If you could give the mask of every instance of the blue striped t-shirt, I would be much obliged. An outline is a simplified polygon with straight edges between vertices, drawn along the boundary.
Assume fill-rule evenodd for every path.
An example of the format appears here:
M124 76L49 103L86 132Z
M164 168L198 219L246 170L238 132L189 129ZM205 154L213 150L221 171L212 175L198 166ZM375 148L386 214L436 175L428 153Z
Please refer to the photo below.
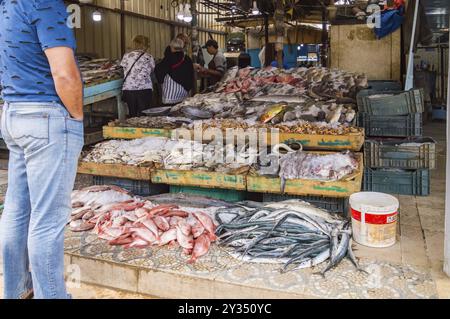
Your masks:
M73 30L67 24L68 14L63 0L0 0L0 75L3 99L8 102L43 102L60 101L56 91L48 60L44 52L47 49L57 47L69 47L75 51L76 43Z

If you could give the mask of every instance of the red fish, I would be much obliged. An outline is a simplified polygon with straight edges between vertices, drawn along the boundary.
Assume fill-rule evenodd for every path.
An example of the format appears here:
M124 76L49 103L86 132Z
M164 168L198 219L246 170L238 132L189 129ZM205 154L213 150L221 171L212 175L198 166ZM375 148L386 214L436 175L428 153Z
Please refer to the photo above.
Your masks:
M160 236L159 246L162 246L167 244L177 239L177 230L174 228L172 228L165 232Z
M194 246L194 240L192 235L187 236L183 234L183 233L180 227L178 226L176 227L177 235L177 240L180 246L186 249L192 249Z
M189 263L193 263L197 261L197 259L204 255L209 251L210 245L210 240L207 234L203 234L195 240L194 246L191 259L187 262Z
M138 237L144 240L148 243L157 243L157 239L154 233L149 230L146 228L134 228L130 229L131 233L132 231L133 237Z
M165 217L171 217L176 216L184 218L188 217L190 215L187 212L179 210L170 210L161 215Z
M216 226L215 226L213 221L211 218L211 217L204 213L200 212L198 213L193 213L193 215L201 224L205 229L207 231L211 234L209 236L212 241L218 240L217 239L217 237L215 235Z
M162 230L163 231L168 231L170 228L170 226L167 220L163 217L159 216L155 216L153 219L158 228Z
M193 238L197 238L205 232L205 228L198 222L193 226L192 227Z
M153 208L149 211L149 214L153 216L154 215L158 215L162 213L171 209L178 209L178 206L176 205L160 205Z

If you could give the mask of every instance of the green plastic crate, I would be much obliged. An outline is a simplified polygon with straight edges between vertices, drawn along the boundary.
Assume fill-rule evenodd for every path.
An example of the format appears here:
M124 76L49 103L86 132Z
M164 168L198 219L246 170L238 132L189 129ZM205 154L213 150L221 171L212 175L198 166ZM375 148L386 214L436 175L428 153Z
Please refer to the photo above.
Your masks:
M335 198L316 196L305 196L285 195L264 193L263 196L263 202L276 202L288 200L293 199L297 199L305 201L310 203L315 206L325 210L331 213L347 214L348 208L348 198Z
M430 172L428 169L412 170L379 169L378 169L366 168L364 173L363 184L364 191L370 191L379 192L397 195L429 196L430 194Z
M413 113L423 113L425 110L424 94L422 89L415 89L417 90L401 91L385 91L381 92L372 90L363 90L358 93L357 98L358 108L359 112L367 113L371 115L407 115Z
M395 116L372 115L365 113L358 113L358 127L364 127L366 136L373 137L421 137L423 132L422 117L422 113L415 113L407 115Z
M369 89L373 92L394 91L401 91L402 89L402 85L399 81L385 80L370 80L369 82L368 80Z
M118 178L114 177L93 176L93 181L94 185L114 185L122 188L132 193L133 195L145 197L153 195L157 195L169 192L169 188L167 185L153 184L148 181L139 181L135 180Z
M365 167L376 168L389 168L412 169L436 169L436 141L429 137L425 137L423 138L395 139L371 139L365 141L364 150L364 157Z
M178 186L170 185L170 193L185 193L199 196L203 196L225 201L230 202L237 202L242 201L247 199L246 192L244 191L230 190L224 189L206 188L186 186Z

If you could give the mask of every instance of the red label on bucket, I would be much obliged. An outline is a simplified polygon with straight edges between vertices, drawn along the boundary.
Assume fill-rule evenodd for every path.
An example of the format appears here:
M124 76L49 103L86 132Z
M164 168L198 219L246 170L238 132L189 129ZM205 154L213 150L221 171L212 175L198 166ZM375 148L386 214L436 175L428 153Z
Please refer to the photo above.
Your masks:
M381 224L379 225L386 224L390 224L396 222L398 213L396 212L395 212L391 214L385 214L381 215L377 214L372 214L366 213L365 216L365 222L369 224ZM361 212L351 209L352 215L353 218L358 221L361 221Z

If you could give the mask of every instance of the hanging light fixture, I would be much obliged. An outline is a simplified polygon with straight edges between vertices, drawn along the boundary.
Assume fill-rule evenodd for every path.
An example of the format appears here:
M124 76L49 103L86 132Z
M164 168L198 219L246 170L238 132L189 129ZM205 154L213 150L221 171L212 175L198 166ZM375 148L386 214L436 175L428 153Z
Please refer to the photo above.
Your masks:
M94 11L92 15L93 21L98 22L102 21L102 15L100 11L99 10L95 10L97 11Z
M180 9L178 13L177 14L177 19L180 20L184 20L184 7L182 3L180 3Z
M231 10L232 14L236 14L237 8L234 4L231 8Z
M186 4L185 7L184 18L183 20L187 23L193 22L192 21L193 19L190 8L190 4Z
M260 13L260 11L257 5L257 1L253 1L252 15L259 15Z

